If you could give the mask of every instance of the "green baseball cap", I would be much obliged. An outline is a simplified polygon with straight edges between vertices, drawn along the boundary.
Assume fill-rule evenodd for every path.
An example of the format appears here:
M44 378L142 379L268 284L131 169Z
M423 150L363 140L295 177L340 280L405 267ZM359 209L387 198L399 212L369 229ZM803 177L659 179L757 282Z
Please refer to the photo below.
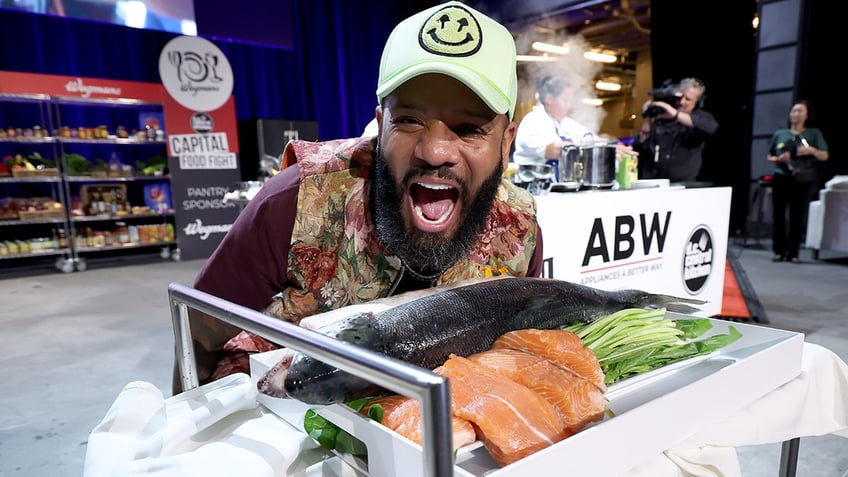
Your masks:
M378 102L382 105L382 100L403 83L416 76L428 73L445 74L462 82L478 95L495 113L508 115L511 120L515 109L517 94L516 56L515 42L510 32L495 20L458 1L450 1L415 14L398 24L389 36L381 58L377 91Z

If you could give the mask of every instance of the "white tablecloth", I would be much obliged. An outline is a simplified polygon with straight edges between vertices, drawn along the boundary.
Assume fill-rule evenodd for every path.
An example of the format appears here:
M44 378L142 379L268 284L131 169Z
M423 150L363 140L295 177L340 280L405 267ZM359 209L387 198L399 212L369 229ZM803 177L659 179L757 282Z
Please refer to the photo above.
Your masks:
M277 476L318 475L328 455L309 438L256 402L256 391L248 375L237 374L167 399L159 389L147 382L131 382L122 390L104 418L90 434L83 477L146 476ZM742 476L734 447L782 442L797 437L833 434L848 437L848 366L829 349L805 342L801 375L764 396L724 421L707 426L664 453L650 457L627 473L625 477L704 476L729 477Z
M712 476L731 477L742 476L734 447L782 442L798 437L832 434L848 437L848 366L831 351L818 345L805 343L801 375L750 404L726 420L709 426L660 455L650 459L630 472L625 476Z

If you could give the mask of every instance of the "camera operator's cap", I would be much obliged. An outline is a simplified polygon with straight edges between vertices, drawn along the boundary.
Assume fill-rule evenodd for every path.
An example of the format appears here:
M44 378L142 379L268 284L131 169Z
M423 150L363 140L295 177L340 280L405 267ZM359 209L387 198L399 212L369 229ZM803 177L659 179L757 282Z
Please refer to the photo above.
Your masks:
M416 76L428 73L438 73L450 76L460 81L472 90L497 114L506 114L512 119L516 103L517 94L516 51L515 42L510 32L495 20L460 2L452 1L425 10L408 18L397 25L389 36L381 58L377 91L378 102L382 105L382 100L403 83Z

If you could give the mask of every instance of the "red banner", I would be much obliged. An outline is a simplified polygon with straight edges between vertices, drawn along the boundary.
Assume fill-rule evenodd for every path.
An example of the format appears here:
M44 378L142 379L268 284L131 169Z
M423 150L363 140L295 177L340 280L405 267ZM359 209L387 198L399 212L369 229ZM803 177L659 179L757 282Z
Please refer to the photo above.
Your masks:
M185 134L193 134L198 132L192 125L192 119L197 113L184 107L168 94L163 100L165 121L168 135ZM229 152L238 153L239 149L234 99L232 95L227 102L219 108L206 114L210 116L213 123L209 132L221 132L226 133L228 140ZM168 156L176 155L175 151L172 151L169 143Z
M86 99L129 99L161 103L166 95L163 86L159 83L152 83L69 76L50 75L4 71L0 71L0 93L17 94L41 94Z

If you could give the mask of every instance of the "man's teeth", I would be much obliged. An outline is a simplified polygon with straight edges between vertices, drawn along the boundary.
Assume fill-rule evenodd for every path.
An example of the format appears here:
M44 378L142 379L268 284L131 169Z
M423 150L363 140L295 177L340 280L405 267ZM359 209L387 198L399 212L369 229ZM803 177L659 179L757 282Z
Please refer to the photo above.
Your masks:
M434 184L422 183L418 183L419 186L425 188L433 190L443 190L452 189L452 187L448 185L442 184Z

